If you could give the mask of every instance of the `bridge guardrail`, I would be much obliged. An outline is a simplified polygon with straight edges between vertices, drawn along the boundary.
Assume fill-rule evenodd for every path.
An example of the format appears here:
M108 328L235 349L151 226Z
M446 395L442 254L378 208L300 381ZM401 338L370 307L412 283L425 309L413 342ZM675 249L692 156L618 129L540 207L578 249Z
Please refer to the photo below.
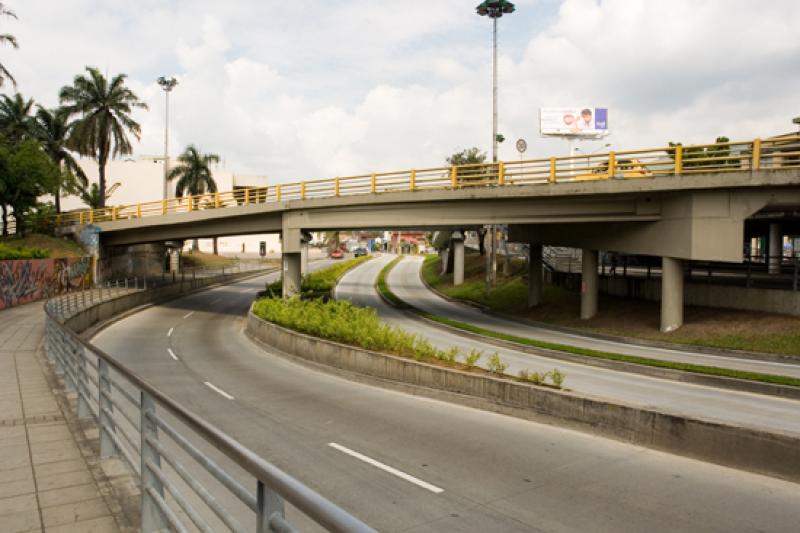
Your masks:
M64 298L46 303L45 347L48 359L55 365L56 374L63 377L66 390L78 393L78 417L96 419L100 435L100 454L102 458L117 456L124 460L138 476L142 496L141 531L148 532L171 530L188 531L182 516L200 531L211 532L223 527L235 532L247 531L235 514L222 504L182 459L184 454L255 514L256 532L287 532L296 530L286 521L284 501L327 530L341 532L372 532L371 528L181 405L164 392L149 383L124 364L86 341L62 322L98 302L122 296L138 287L129 281L88 295L73 293ZM215 448L255 479L255 491L251 491L201 448ZM200 438L200 444L193 443L190 434Z
M216 209L293 200L428 190L453 190L474 187L526 185L550 185L562 183L616 179L636 179L685 174L731 172L747 170L800 168L800 134L778 138L696 145L685 145L574 156L394 171L281 184L265 187L240 189L137 204L106 207L102 209L76 211L58 215L56 221L59 226L138 218L208 209Z

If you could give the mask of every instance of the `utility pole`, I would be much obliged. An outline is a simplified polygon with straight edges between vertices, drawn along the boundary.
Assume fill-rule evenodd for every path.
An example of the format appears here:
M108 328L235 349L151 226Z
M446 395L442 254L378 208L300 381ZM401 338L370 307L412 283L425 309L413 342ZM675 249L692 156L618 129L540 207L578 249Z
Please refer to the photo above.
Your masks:
M178 82L175 77L167 78L162 76L157 79L158 83L165 92L165 128L164 151L164 165L163 188L163 199L167 201L168 195L169 154L168 150L169 128L169 95Z

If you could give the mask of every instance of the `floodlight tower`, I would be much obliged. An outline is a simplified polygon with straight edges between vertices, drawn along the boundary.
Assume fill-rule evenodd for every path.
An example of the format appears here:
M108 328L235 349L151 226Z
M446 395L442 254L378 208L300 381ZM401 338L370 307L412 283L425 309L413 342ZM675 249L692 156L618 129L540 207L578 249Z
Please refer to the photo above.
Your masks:
M173 77L169 78L162 76L157 79L158 83L164 91L166 100L165 111L165 130L164 153L164 166L163 189L163 199L167 201L168 195L168 184L169 162L168 148L169 116L169 95L170 93L178 83L177 79Z

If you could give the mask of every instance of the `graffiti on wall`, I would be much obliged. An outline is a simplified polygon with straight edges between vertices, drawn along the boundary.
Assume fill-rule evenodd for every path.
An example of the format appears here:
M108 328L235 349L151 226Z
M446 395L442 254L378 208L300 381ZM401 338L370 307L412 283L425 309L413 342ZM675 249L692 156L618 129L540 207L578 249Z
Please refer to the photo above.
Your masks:
M80 289L90 283L91 271L91 258L87 257L69 258L14 260L0 261L0 309L6 308L48 298L72 290Z

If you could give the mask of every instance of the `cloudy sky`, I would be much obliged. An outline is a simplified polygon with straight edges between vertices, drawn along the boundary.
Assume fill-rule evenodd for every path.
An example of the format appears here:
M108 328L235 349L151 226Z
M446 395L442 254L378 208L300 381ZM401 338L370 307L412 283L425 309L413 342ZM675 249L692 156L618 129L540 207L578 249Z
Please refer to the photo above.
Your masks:
M478 0L226 0L4 0L19 18L0 20L0 32L16 35L21 48L0 50L0 60L17 78L19 91L48 106L55 105L57 92L88 64L113 75L123 71L151 111L137 115L144 133L135 153L156 155L163 151L164 97L154 80L161 75L175 75L181 82L171 96L171 146L180 148L191 142L223 156L228 171L267 175L276 182L412 167L437 166L452 152L475 145L488 152L491 135L491 22L473 12ZM564 142L539 138L538 108L552 106L608 106L612 145L616 149L665 145L668 141L707 142L722 134L738 140L789 131L791 118L800 114L800 0L517 0L517 12L500 20L500 130L509 140L499 148L501 160L518 158L512 141L523 136L529 143L528 157L559 155L567 150ZM582 149L593 150L601 145L587 141Z

